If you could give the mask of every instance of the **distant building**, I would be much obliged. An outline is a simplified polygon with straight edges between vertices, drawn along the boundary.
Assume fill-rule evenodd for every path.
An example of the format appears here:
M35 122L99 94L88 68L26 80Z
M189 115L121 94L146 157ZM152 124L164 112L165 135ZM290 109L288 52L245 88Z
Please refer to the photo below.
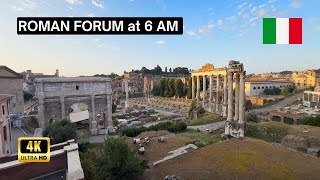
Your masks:
M278 88L282 89L284 87L288 87L293 86L293 82L292 82L288 80L276 80L270 76L263 77L261 76L253 76L247 79L246 78L245 86L245 90L246 96L254 96L263 95L265 89L271 89L275 87Z
M34 95L35 93L35 84L34 80L37 78L50 78L59 77L59 70L57 69L55 73L56 74L50 75L46 75L42 73L33 73L32 70L27 70L21 73L19 73L23 76L24 80L23 87L23 91L28 92Z
M125 92L125 82L127 79L128 83L128 91L131 96L137 95L141 95L143 94L144 84L144 77L142 73L129 72L125 72L124 74L124 78L122 84L122 91Z
M319 109L320 105L320 86L318 86L313 90L315 91L304 91L303 100L303 105L307 107L313 107L317 106Z
M0 155L9 154L11 154L11 134L10 117L9 112L10 114L9 107L10 101L12 97L13 96L9 95L0 94L0 106L1 110L0 115Z
M23 87L23 78L22 76L11 69L5 66L0 66L0 94L9 94L13 96L13 97L10 103L10 112L17 115L23 115L24 111L24 106Z
M304 89L310 87L310 86L314 87L316 86L320 86L320 70L305 70L307 71L294 72L291 77L291 79L294 83L296 87L300 89Z

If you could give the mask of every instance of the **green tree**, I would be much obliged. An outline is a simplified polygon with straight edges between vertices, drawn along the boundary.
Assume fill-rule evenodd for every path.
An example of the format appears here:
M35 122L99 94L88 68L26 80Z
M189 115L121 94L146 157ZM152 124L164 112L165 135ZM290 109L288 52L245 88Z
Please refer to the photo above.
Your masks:
M283 87L281 90L281 94L285 96L289 94L289 88L287 87Z
M169 91L169 97L173 97L175 94L175 85L174 84L175 80L173 79L169 79L169 89L168 87Z
M289 86L288 89L289 93L293 93L295 91L296 87L294 86Z
M33 96L31 93L27 92L24 91L23 94L24 96L24 100L25 102L30 100L34 97Z
M55 144L59 143L64 142L71 139L75 139L77 135L76 130L77 129L76 125L70 122L70 120L66 119L61 119L63 120L58 120L46 127L44 131L43 132L43 136L46 137L50 137L51 144Z
M196 102L193 100L191 103L188 113L188 116L191 117L192 110L193 111L196 107Z
M165 92L166 88L166 78L161 78L159 84L159 91L160 91L159 95L162 97L164 97Z
M143 171L142 161L138 158L135 152L130 150L126 141L126 138L122 136L120 137L113 137L109 136L105 141L104 146L104 150L102 155L98 161L98 171L99 179L113 179L117 180L128 179L134 179L141 175Z
M276 87L274 87L273 90L275 95L279 95L281 93L281 89Z
M189 83L187 90L187 98L190 99L192 98L192 80L190 77L189 81L188 85Z
M151 92L151 94L153 94L155 96L160 96L160 91L161 93L160 87L154 87Z
M112 106L112 113L114 113L116 111L117 107L117 106L113 101Z
M182 97L184 92L184 85L181 79L175 79L174 82L175 96L178 97Z

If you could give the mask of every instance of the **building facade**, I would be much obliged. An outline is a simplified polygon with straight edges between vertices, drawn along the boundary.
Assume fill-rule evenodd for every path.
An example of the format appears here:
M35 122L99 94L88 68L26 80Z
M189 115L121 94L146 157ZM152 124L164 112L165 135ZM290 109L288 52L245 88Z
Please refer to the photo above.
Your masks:
M12 96L8 95L0 94L0 106L1 110L0 115L0 155L4 155L11 154L11 128L9 110L9 106Z
M264 94L264 90L267 89L278 88L282 89L284 87L288 87L293 86L293 82L289 81L275 81L270 80L266 81L246 81L245 84L245 90L246 96L257 96L262 95Z
M34 80L37 78L50 78L59 77L59 70L57 69L55 73L56 74L51 75L47 75L42 73L34 73L30 70L27 70L21 73L20 73L23 77L24 78L23 89L26 92L28 92L34 95L35 93L35 84Z
M10 103L10 107L9 108L11 113L18 115L23 115L24 113L24 105L23 86L23 78L22 76L11 69L5 66L0 66L0 94L8 94L13 96L13 97Z
M128 90L130 95L132 96L137 95L142 95L143 93L144 85L144 78L142 73L129 72L125 72L124 74L124 78L122 82L122 91L125 92L125 83L127 80L128 86Z
M313 87L318 86L320 86L320 70L307 70L305 71L295 72L291 75L291 79L294 83L295 86L300 89L305 89L311 86Z

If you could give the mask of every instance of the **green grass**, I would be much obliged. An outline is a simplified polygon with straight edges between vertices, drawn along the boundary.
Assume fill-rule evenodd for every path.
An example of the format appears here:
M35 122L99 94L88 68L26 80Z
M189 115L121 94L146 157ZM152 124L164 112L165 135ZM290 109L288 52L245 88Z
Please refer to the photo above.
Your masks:
M282 123L252 123L247 125L247 130L246 134L247 136L255 138L264 140L270 142L281 142L281 141L285 136L289 134L289 128L286 124Z
M223 120L221 116L217 114L213 113L206 112L203 117L202 117L198 119L188 119L184 121L186 122L188 126L193 126L209 124L216 122L221 121Z
M186 132L180 133L177 135L190 138L193 143L194 141L196 145L202 147L207 145L216 143L224 139L220 136L221 135L206 133L204 133L192 131L188 131Z

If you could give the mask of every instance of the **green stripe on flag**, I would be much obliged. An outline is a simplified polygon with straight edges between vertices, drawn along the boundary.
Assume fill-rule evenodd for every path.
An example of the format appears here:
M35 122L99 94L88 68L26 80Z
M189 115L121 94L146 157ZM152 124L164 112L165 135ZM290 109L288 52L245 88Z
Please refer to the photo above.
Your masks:
M263 44L276 44L276 18L263 18Z

